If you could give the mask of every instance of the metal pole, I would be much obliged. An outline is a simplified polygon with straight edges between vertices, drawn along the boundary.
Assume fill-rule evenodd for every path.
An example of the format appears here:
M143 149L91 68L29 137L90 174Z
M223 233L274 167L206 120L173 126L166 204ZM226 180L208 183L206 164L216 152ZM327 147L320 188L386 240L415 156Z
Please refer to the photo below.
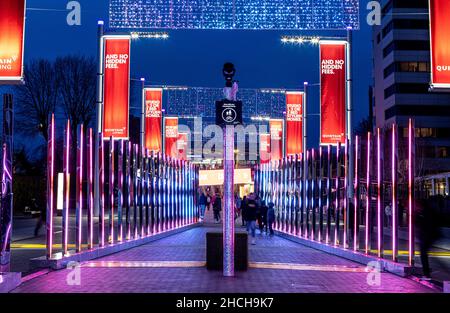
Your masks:
M82 242L83 202L83 172L84 166L83 162L84 148L84 127L82 123L77 130L77 159L76 182L76 253L81 252L82 248Z
M48 131L48 136L47 159L47 204L46 208L47 212L46 224L47 236L46 242L47 250L47 258L50 259L53 253L53 224L54 202L54 169L55 135L55 121L54 114L51 115ZM6 153L4 150L4 154ZM2 249L3 252L3 246Z
M98 21L98 31L97 35L98 47L98 53L97 82L96 109L97 111L95 123L96 123L95 131L96 135L95 144L94 167L94 214L99 214L101 203L99 186L100 188L99 156L99 134L102 133L102 124L103 92L104 66L104 53L103 51L104 47L103 43L104 27L104 21Z
M224 212L223 235L223 275L227 277L234 277L234 249L235 245L234 238L235 240L234 229L235 224L234 215L234 126L230 125L225 126L224 139Z
M141 149L144 149L145 145L145 124L146 110L146 106L145 83L145 78L141 78L142 88L142 102L141 111L140 130L140 143Z
M360 204L359 179L360 154L359 136L356 136L355 141L355 165L354 188L354 210L353 215L354 213L354 219L352 222L354 223L353 244L353 250L356 252L359 248L359 219L358 217Z
M409 255L409 265L412 266L414 265L415 250L415 237L414 220L415 204L414 200L415 196L415 129L414 120L410 119L409 122L409 133L408 140L409 144L408 151L408 160L409 158L408 167L408 206L409 208L408 217L409 233L408 231ZM447 178L447 189L449 182Z
M347 125L348 153L349 157L348 164L348 175L347 179L348 193L346 196L348 199L352 199L354 193L353 180L354 175L353 171L354 167L354 160L352 131L353 123L352 119L353 103L352 81L353 77L352 70L352 29L351 27L347 29L347 119L346 117Z
M109 148L109 189L108 187L109 193L109 208L110 206L109 215L109 244L113 244L115 240L114 225L114 220L115 212L114 214L115 197L114 193L115 177L115 169L114 165L115 161L114 159L115 151L115 142L113 137L110 137Z
M308 211L307 204L307 175L308 171L307 167L308 163L307 156L307 127L308 113L307 109L308 107L307 103L308 87L308 82L304 82L304 94L303 105L303 109L302 140L303 165L302 186L302 217L301 216L302 223L302 236L305 230L303 225L304 219L303 214L308 214L307 209Z
M383 140L380 128L377 128L377 243L378 257L381 258L383 257L384 249L383 250L384 241L384 237L383 233L384 227L383 198L383 166L384 160L382 151L383 144Z
M69 217L70 195L70 157L70 120L67 120L64 139L64 153L63 157L64 169L65 182L64 186L65 190L64 202L62 216L62 251L63 255L66 255L68 251L68 243L69 221Z
M392 145L391 149L392 157L392 168L391 166L392 174L391 178L392 180L392 206L391 204L392 210L392 260L397 263L398 257L398 215L397 192L398 192L397 187L397 181L398 183L397 174L398 161L397 142L398 137L397 134L397 125L393 123L392 130Z

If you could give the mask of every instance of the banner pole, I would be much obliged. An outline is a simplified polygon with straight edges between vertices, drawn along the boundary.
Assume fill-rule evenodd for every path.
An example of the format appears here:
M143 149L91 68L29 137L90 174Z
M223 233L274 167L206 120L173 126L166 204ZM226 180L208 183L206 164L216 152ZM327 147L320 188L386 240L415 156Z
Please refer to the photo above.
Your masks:
M354 169L354 157L352 131L353 125L352 120L353 102L352 81L353 77L352 72L352 40L353 36L351 26L347 30L347 48L346 50L347 66L347 114L346 122L348 145L348 154L349 158L348 163L348 176L347 178L348 194L346 195L349 200L353 198L354 191L354 187L353 183L354 175L353 171Z
M145 78L141 78L142 88L142 105L141 112L140 131L140 146L141 146L143 150L145 146L145 130L146 104L145 85Z
M102 133L102 118L103 96L103 86L104 68L103 64L104 62L103 47L104 23L103 21L98 21L98 31L97 35L98 47L98 58L97 81L96 110L97 110L96 119L95 124L96 122L95 134L96 132L94 155L94 214L98 214L100 210L100 204L99 179L99 134Z

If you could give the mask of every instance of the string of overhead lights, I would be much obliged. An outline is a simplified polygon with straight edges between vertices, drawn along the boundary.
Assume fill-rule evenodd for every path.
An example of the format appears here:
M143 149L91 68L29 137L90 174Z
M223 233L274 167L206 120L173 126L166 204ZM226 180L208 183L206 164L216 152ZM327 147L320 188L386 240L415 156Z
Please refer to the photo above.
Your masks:
M230 0L202 1L182 0L174 2L155 0L126 0L110 0L110 28L141 28L164 29L263 29L278 30L285 29L300 30L317 29L342 30L350 26L354 29L359 29L359 0L331 0L323 1L295 0L262 1L258 0Z

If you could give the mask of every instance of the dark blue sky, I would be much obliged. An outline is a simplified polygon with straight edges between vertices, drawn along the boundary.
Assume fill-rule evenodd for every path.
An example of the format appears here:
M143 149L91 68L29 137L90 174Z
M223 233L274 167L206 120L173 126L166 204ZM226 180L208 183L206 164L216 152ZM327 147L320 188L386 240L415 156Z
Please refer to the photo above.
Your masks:
M153 84L163 84L214 87L222 87L224 82L220 72L224 61L233 61L238 69L237 77L241 87L254 88L300 88L304 82L317 83L319 79L319 62L318 47L306 46L284 45L279 41L282 34L302 34L307 35L316 34L326 36L345 35L345 32L316 32L244 31L220 31L178 30L170 32L170 39L166 41L144 40L133 42L132 51L132 78L144 77ZM96 21L103 18L108 26L108 0L80 0L82 8L82 26L68 26L66 22L67 11L65 9L68 0L28 0L25 60L36 58L54 58L61 55L74 54L96 55ZM361 0L361 30L354 32L354 105L355 111L354 120L355 124L368 115L368 87L371 82L371 29L366 23L366 0ZM311 91L310 104L310 113L319 112L319 87L313 87ZM318 132L318 117L312 117L310 121L312 133Z

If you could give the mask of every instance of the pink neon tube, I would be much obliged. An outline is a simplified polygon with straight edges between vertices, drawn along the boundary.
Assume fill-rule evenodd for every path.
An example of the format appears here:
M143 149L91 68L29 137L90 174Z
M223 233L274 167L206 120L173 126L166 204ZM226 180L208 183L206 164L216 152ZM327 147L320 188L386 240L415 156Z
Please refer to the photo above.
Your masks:
M377 130L377 243L378 257L382 257L382 230L383 226L381 216L382 216L381 195L382 182L381 181L381 131L379 127Z
M370 195L370 169L371 147L371 134L372 133L368 132L367 143L367 160L366 165L367 163L366 176L366 202L365 223L365 253L368 254L369 252L369 217Z
M411 267L414 263L414 244L413 221L413 203L414 181L414 168L413 164L415 155L413 154L415 135L414 131L413 122L411 118L409 121L409 128L408 133L409 131L408 142L408 207L409 211L408 222L409 229L408 234L409 260L409 264Z
M359 191L358 193L359 183L359 136L355 136L355 164L354 191L354 232L353 237L354 251L356 252L358 248L357 246L358 240L358 216L357 218L358 211L358 207L359 201L358 197Z
M395 262L397 259L397 218L396 187L396 170L397 172L396 165L396 151L395 153L396 145L396 125L394 124L392 128L392 185L392 258Z

